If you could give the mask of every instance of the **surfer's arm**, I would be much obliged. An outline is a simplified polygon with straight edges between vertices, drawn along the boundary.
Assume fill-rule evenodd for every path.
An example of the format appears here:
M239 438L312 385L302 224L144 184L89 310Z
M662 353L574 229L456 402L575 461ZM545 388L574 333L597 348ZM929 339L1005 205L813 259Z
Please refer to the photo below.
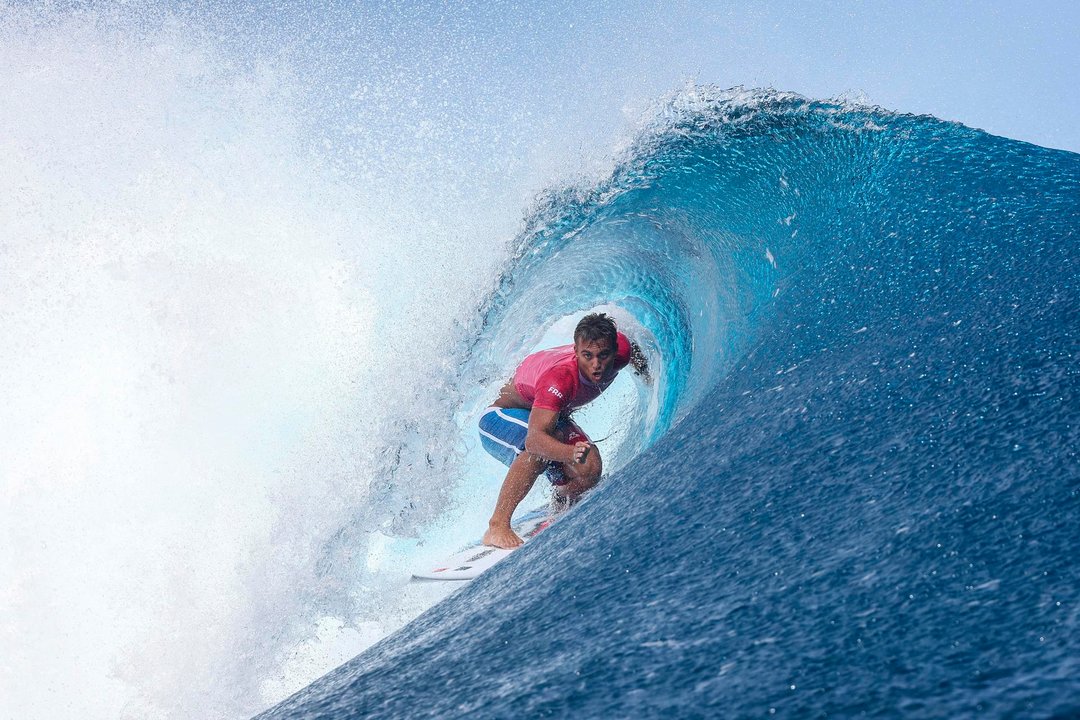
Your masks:
M503 387L500 391L499 395L492 404L494 407L509 408L519 408L530 409L530 403L523 398L515 386L513 379L510 379Z
M630 346L630 358L629 362L635 373L641 377L646 384L650 384L652 380L649 370L647 358L638 343L631 341Z
M578 443L574 445L569 445L561 441L556 434L556 427L559 416L559 412L548 409L534 407L529 416L529 424L525 442L526 451L547 460L562 463L580 462L589 443Z
M616 352L614 362L615 371L619 371L628 366L647 384L651 384L652 380L649 370L647 358L638 343L632 340L623 333L619 332L616 339Z

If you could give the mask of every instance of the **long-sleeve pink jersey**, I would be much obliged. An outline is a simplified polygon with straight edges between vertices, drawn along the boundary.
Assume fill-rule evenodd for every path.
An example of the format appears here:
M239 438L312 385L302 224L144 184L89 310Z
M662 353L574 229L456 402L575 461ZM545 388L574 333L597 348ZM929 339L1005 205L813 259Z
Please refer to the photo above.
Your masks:
M513 380L516 390L532 407L560 412L570 411L584 405L598 397L612 382L620 370L630 363L631 346L629 340L621 331L617 336L615 358L606 376L598 383L593 383L582 375L579 371L573 345L562 346L528 355L517 368Z

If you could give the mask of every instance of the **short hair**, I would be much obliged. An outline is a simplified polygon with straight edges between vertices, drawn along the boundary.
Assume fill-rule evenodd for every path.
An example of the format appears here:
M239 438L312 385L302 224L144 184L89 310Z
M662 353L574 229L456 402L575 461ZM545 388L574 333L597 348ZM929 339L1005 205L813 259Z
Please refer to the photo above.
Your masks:
M574 342L592 342L602 340L607 340L610 348L614 350L617 346L617 330L615 322L611 317L603 313L593 313L582 318L577 325L574 334Z

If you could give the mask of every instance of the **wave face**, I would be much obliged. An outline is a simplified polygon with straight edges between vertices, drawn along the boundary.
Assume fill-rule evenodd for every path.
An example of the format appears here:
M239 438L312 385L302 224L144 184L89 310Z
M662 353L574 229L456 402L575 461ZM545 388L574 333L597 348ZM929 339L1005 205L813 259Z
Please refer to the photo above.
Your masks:
M946 716L1069 716L1080 713L1080 571L1075 560L1080 512L1077 334L1077 242L1080 237L1080 156L995 137L957 124L780 94L698 90L675 97L605 184L548 196L539 208L487 309L471 355L479 368L514 336L557 315L611 302L634 316L664 372L653 408L633 415L632 459L545 536L392 636L262 716L269 718L465 716L483 717Z

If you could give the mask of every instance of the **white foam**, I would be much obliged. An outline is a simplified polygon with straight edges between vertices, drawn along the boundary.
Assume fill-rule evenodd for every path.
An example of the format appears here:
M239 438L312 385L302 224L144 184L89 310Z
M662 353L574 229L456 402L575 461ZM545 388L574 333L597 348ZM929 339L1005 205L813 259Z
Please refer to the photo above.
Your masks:
M24 718L227 718L251 716L402 625L446 590L405 588L408 563L433 549L434 538L475 535L463 518L484 513L502 470L469 443L477 378L459 378L461 353L478 304L491 289L530 197L566 171L606 173L614 161L603 152L583 163L590 142L604 149L610 127L591 90L575 107L583 119L566 127L566 106L533 96L512 67L502 87L477 87L446 56L472 64L477 54L448 35L423 55L391 49L381 32L406 19L386 17L339 66L334 43L357 40L355 28L319 22L327 35L294 45L284 18L245 25L242 9L215 24L194 14L173 17L147 3L78 11L16 8L0 1L0 399L0 715ZM345 93L333 84L342 70L358 81Z
M453 377L451 323L427 323L424 315L460 316L483 291L509 231L468 237L471 253L454 253L459 240L418 221L438 205L385 206L385 186L371 198L312 153L295 104L296 79L269 69L239 71L227 56L180 29L132 33L88 15L34 17L11 12L0 47L0 336L4 339L0 377L0 577L0 715L25 718L236 717L253 713L404 622L418 608L393 601L394 584L364 565L368 537L376 528L399 534L434 517L457 478L453 414L422 389ZM341 642L320 642L342 627Z

